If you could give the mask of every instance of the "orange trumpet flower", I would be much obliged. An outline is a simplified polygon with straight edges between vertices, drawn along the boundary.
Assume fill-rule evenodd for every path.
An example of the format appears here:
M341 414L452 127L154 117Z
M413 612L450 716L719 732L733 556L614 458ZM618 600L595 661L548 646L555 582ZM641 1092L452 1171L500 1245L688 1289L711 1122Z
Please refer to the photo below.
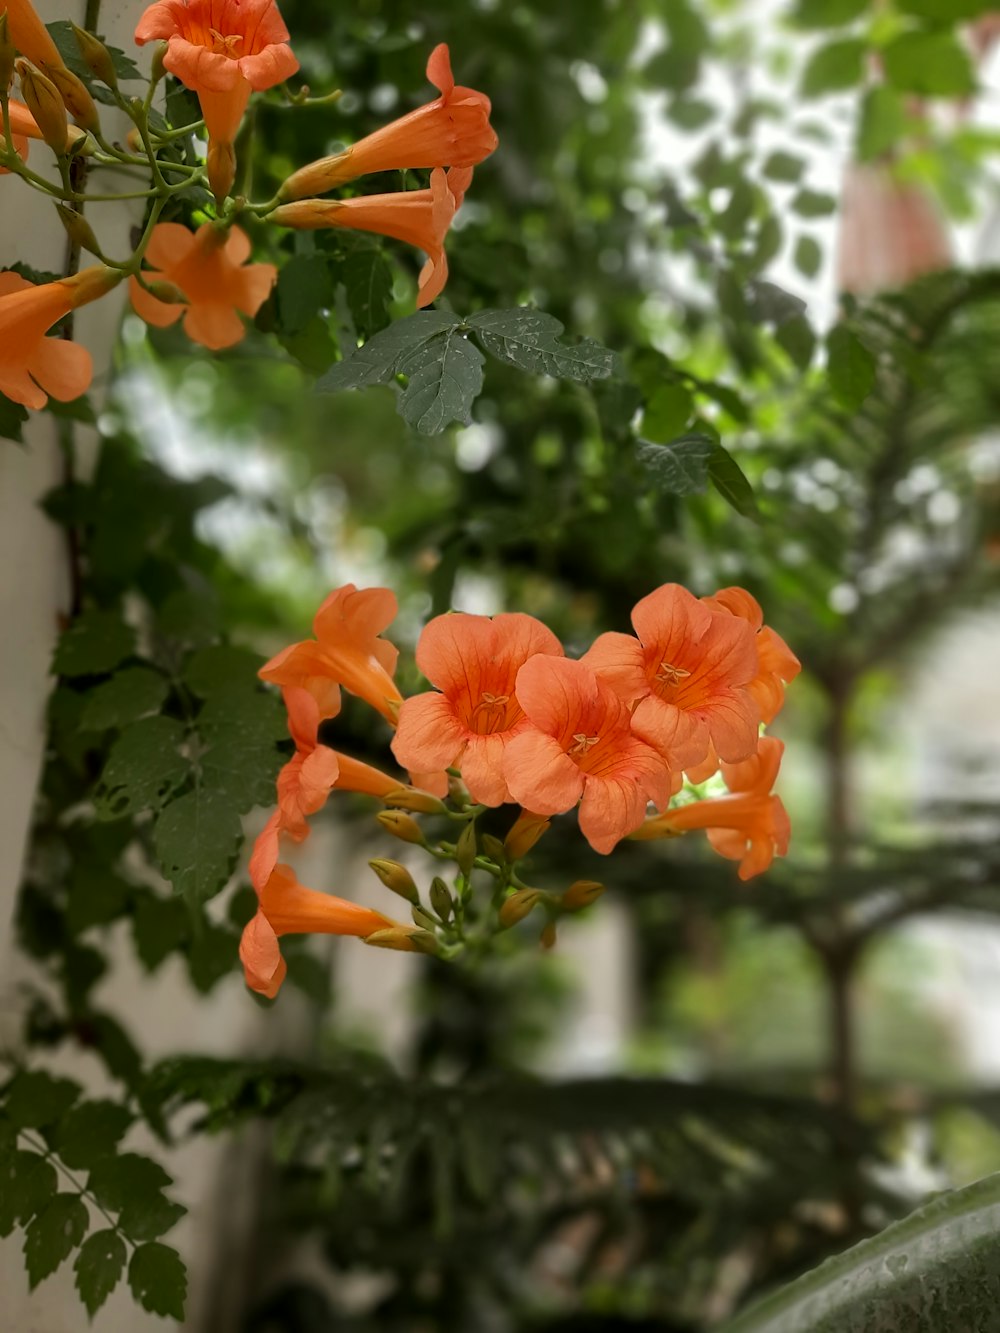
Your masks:
M183 317L185 333L194 341L214 351L238 344L247 332L238 312L252 317L267 298L278 274L274 264L246 262L252 250L248 236L235 225L226 230L206 222L193 233L179 223L160 223L154 228L145 256L152 270L143 273L147 282L166 281L178 288L187 299L187 304L163 302L142 287L134 276L129 280L130 298L134 311L151 326L168 327Z
M636 840L648 840L671 836L694 829L705 829L713 849L726 858L740 861L739 878L746 880L768 869L775 855L785 856L790 838L790 821L781 799L772 793L784 748L782 741L765 736L760 739L758 753L737 765L722 764L722 770L730 795L696 801L667 811L647 821L630 836Z
M497 148L498 139L489 122L491 103L482 92L455 85L447 44L436 46L427 63L427 77L441 92L437 99L390 123L342 152L308 164L288 178L279 192L280 199L292 201L322 194L339 185L363 175L390 170L448 167L470 168L479 164Z
M519 612L490 617L458 613L435 617L423 629L416 650L417 666L442 693L427 692L407 699L400 710L397 733L391 746L401 765L412 770L440 770L458 764L473 800L495 807L511 799L503 772L503 751L512 738L530 726L514 690L517 672L535 653L562 655L563 649L555 635L537 619Z
M783 706L786 686L801 672L801 663L779 634L763 624L763 612L755 598L745 590L736 586L724 588L711 596L700 599L708 606L730 612L748 622L754 632L758 659L758 672L747 688L759 707L761 721L767 724L771 722Z
M378 912L355 903L302 886L289 866L277 865L258 894L258 911L243 930L239 951L248 987L272 999L277 993L287 972L278 941L281 936L289 934L317 933L364 938L384 929L412 930Z
M50 34L29 0L3 0L7 15L8 33L11 42L16 50L38 67L51 66L63 69L64 62Z
M636 735L657 749L673 771L681 770L704 762L712 744L721 758L735 763L755 752L760 714L748 687L758 673L755 637L750 625L740 617L709 607L680 585L667 583L635 604L631 618L638 637L612 632L601 635L582 659L633 708L632 727Z
M226 198L235 177L235 138L252 90L265 91L294 75L300 66L289 46L289 33L273 0L159 0L146 9L135 31L135 41L141 45L150 40L167 40L164 67L198 95L209 139L207 167L209 183L218 202Z
M439 296L447 281L448 267L444 247L445 238L472 178L472 168L454 168L446 172L439 168L432 171L430 188L359 197L340 201L305 199L279 206L269 217L274 223L298 229L339 227L376 233L400 240L424 251L428 258L419 276L417 308L426 307Z
M49 396L61 401L71 401L85 392L92 381L93 367L90 353L80 345L64 339L45 337L47 331L71 311L104 295L120 281L121 273L103 266L93 266L73 276L44 284L35 285L13 272L0 272L0 391L13 401L33 409L44 408Z
M584 662L547 655L535 655L520 668L516 680L517 698L531 725L509 741L504 752L503 769L512 798L541 817L569 811L580 800L579 828L595 851L605 854L642 823L650 800L660 809L668 803L677 782L658 753L631 732L629 710L608 683L598 678Z
M385 588L358 589L352 583L332 591L319 608L313 623L316 639L299 642L281 651L258 672L262 680L285 687L297 686L309 691L317 701L321 717L333 717L340 711L340 686L363 699L394 725L403 699L392 678L398 656L397 648L379 635L396 617L398 605L394 592Z

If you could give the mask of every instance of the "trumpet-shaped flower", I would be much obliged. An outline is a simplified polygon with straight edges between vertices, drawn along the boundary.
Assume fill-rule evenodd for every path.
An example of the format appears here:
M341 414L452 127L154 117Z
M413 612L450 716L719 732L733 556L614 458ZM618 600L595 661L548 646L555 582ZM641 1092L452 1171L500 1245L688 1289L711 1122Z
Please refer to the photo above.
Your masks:
M739 878L746 880L768 869L775 855L785 856L790 838L790 824L783 802L772 791L779 769L784 746L778 739L765 736L760 739L757 753L737 765L722 764L722 774L730 791L728 795L693 802L665 812L645 822L631 837L640 841L671 836L694 829L705 829L713 849L726 858L740 861Z
M281 651L258 672L262 680L282 686L298 686L309 691L317 701L322 718L331 717L340 712L340 686L363 699L394 725L402 698L392 678L399 650L380 636L397 615L398 605L394 592L385 588L358 589L352 583L330 592L312 622L316 639L299 642Z
M16 50L37 66L64 67L64 61L45 25L29 0L3 0L7 16L9 39Z
M318 195L365 174L414 168L475 167L495 150L498 140L489 122L490 101L482 92L455 85L448 47L441 43L432 53L427 64L427 78L440 90L440 97L371 134L340 153L309 164L291 175L279 191L282 200L296 200Z
M740 587L729 587L701 600L708 606L727 611L745 620L754 632L758 659L758 672L747 688L758 705L761 721L766 724L771 722L783 706L786 686L801 672L801 664L780 635L763 623L763 612L758 602L750 593Z
M632 727L636 735L657 749L673 771L702 763L713 744L721 759L735 763L755 752L760 713L748 688L758 672L754 632L744 619L706 605L680 585L666 584L639 601L633 609L632 622L638 637L613 632L601 635L583 658L633 708Z
M600 679L584 662L537 654L522 666L515 680L518 700L531 725L510 740L504 751L503 771L513 799L540 816L548 816L568 811L580 800L579 827L592 847L600 853L609 853L619 840L640 826L650 800L659 808L667 804L676 784L661 755L631 732L629 710L608 683Z
M208 167L209 182L218 201L228 194L235 176L235 138L252 90L263 91L285 81L300 67L289 45L289 33L273 0L159 0L146 9L136 29L135 40L140 45L151 40L167 40L164 67L198 95L209 138Z
M267 298L278 272L272 264L246 262L252 250L248 236L235 225L226 231L206 222L194 233L178 223L160 223L155 227L145 257L153 271L144 273L146 281L166 281L177 287L187 299L187 304L164 302L145 290L134 277L129 280L132 306L144 321L159 328L171 325L183 316L185 333L193 340L215 351L234 345L246 335L238 311L252 317Z
M93 266L73 276L44 284L35 285L13 272L0 272L0 393L32 410L44 407L49 396L61 401L72 401L86 391L92 379L93 367L90 352L74 342L45 336L48 330L71 311L107 293L120 280L121 274L104 266Z
M430 188L366 196L343 200L304 199L279 206L270 216L271 222L297 229L346 228L376 233L409 243L429 256L419 276L417 307L421 308L433 302L444 288L449 273L444 247L445 238L472 179L472 168L453 168L446 172L439 168L432 171Z
M563 655L561 643L549 629L533 617L518 612L490 617L460 613L437 616L425 626L416 649L417 666L441 693L428 692L409 698L402 705L392 749L400 763L411 770L436 770L458 765L473 800L494 807L511 799L503 769L503 753L510 740L530 725L515 693L518 670L535 654Z
M248 987L271 998L277 994L287 970L278 941L282 935L310 933L351 936L364 938L384 929L408 929L383 914L347 900L304 887L287 865L276 865L258 894L258 911L244 929L239 950Z

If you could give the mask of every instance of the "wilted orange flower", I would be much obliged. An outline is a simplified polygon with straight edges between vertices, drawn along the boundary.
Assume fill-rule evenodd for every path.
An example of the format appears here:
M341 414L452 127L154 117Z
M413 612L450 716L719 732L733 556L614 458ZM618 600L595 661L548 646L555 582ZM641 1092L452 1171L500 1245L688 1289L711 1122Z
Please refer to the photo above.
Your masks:
M15 49L37 66L64 67L64 62L50 34L29 0L3 0L7 16L9 37Z
M493 617L459 613L436 616L423 629L416 650L417 666L441 693L426 692L403 702L392 749L400 764L412 770L435 770L457 765L473 800L494 807L511 799L503 772L503 751L511 739L530 725L515 695L515 681L520 667L536 653L562 655L563 649L556 636L538 620L521 612Z
M238 311L252 317L268 296L278 274L274 264L246 262L251 252L251 243L245 233L236 226L226 229L205 222L195 233L180 224L167 222L155 226L145 257L152 270L143 273L147 282L166 281L181 289L189 304L163 302L144 289L134 276L130 280L130 295L133 308L140 317L157 328L171 325L183 316L184 330L191 339L215 351L234 345L246 335Z
M440 97L381 128L340 153L306 165L287 179L279 193L282 200L295 200L318 195L362 175L396 169L452 167L475 167L495 150L498 140L489 122L491 103L482 92L454 85L448 46L442 43L433 50L427 65L427 79L440 89Z
M318 702L321 717L332 717L340 711L340 686L368 702L394 725L402 698L392 678L398 656L397 648L379 635L396 617L398 605L394 592L385 588L358 589L352 583L332 591L322 604L312 624L317 638L297 643L281 651L258 672L262 680L282 686L298 686L309 691Z
M537 654L522 666L516 678L517 697L532 726L511 739L504 752L504 773L513 799L541 816L564 813L581 800L579 819L581 831L596 851L608 854L620 839L641 825L650 800L660 809L668 803L676 784L660 755L631 732L629 710L608 683L598 678L584 662Z
M136 29L135 40L140 45L151 40L167 40L164 68L197 93L209 138L208 180L218 201L228 194L235 176L235 138L252 90L263 91L291 77L300 67L288 44L290 35L273 0L159 0L146 9Z
M707 606L728 611L745 620L754 632L758 659L758 672L747 688L758 705L761 721L766 724L771 722L783 706L786 685L796 678L801 670L801 663L782 638L774 630L763 624L763 612L757 600L747 591L738 587L729 587L701 599Z
M106 294L122 278L120 273L103 266L93 266L73 276L44 284L35 285L13 272L0 272L0 393L32 410L44 407L49 396L61 401L71 401L88 390L93 374L92 358L85 348L71 341L45 337L48 330L71 311Z
M771 792L778 773L784 747L782 741L766 736L760 739L757 754L735 765L722 764L722 773L731 794L697 801L667 811L645 822L632 836L636 840L656 839L695 829L706 829L711 846L723 857L740 861L739 878L746 880L768 869L775 855L785 856L790 838L790 823L783 802Z
M454 168L448 171L436 168L431 175L430 188L338 200L305 199L279 206L270 216L272 222L298 229L337 227L373 232L406 242L423 251L429 257L419 276L417 308L427 306L439 296L447 281L448 267L444 247L445 237L461 204L472 177L472 168Z
M720 757L733 763L748 757L756 747L759 713L748 687L758 673L755 637L750 625L740 617L708 607L681 585L667 583L639 601L633 609L632 622L638 638L619 633L602 634L582 659L633 708L632 727L637 736L656 748L675 772L703 762L712 743Z
M271 998L277 994L287 972L278 941L279 937L289 934L315 933L364 937L388 928L410 929L378 912L355 903L302 886L289 866L277 865L258 894L258 911L243 930L239 951L248 987Z

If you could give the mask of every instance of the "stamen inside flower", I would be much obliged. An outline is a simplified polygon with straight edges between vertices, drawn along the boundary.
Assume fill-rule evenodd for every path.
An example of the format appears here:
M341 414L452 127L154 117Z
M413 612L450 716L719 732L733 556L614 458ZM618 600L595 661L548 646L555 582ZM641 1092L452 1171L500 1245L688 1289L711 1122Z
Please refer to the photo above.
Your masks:
M678 685L682 679L689 678L692 673L685 669L676 666L666 661L662 661L656 674L656 680L665 685Z
M575 743L569 750L567 754L574 755L586 755L589 750L598 743L600 739L599 735L591 736L588 737L585 733L576 733L572 736Z
M239 59L239 54L235 48L243 42L243 34L224 36L213 28L208 28L213 42L212 49L213 53L224 55L231 59Z

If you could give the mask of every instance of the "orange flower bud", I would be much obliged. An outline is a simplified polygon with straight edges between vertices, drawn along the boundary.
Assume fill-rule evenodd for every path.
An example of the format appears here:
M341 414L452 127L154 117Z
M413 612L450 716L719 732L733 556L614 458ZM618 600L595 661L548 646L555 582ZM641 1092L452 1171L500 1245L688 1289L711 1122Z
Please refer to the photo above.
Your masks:
M16 57L16 51L9 34L9 24L8 15L6 9L0 13L0 87L7 90L12 82Z
M499 922L504 929L510 928L528 916L545 896L542 891L537 889L526 888L517 890L506 899L499 911Z
M432 907L442 922L446 922L450 917L454 908L454 904L450 890L443 879L437 876L432 879L430 890L430 899Z
M416 821L406 814L397 810L387 810L379 812L376 817L377 821L389 832L400 840L417 845L424 845L425 841L422 831Z
M552 949L555 945L557 940L557 934L555 922L549 921L540 934L540 943L542 948L548 950Z
M387 806L412 811L431 814L446 814L446 807L442 801L428 793L412 787L401 787L390 792L384 797L384 801Z
M74 245L101 258L101 252L99 244L89 223L82 214L62 204L56 203L56 210L68 236Z
M398 862L387 859L375 859L368 862L369 866L387 888L413 904L419 904L419 893L411 873Z
M80 79L64 66L47 63L42 66L44 72L56 87L65 106L79 126L93 132L100 130L100 122L96 105L89 91Z
M72 29L84 62L95 77L110 88L118 88L117 75L111 55L106 46L95 35L71 22Z
M34 119L45 142L58 154L65 154L67 146L68 124L65 105L56 85L48 78L23 60L17 60L16 69L20 79L24 101Z
M477 852L477 837L474 821L470 820L463 830L456 847L456 860L462 873L467 879L471 872Z
M594 881L578 880L569 887L561 899L561 907L567 911L578 911L596 901L606 890L606 886Z
M394 950L435 954L439 951L438 941L431 932L414 927L398 926L377 931L363 939L363 943L375 947L389 948Z
M514 862L525 856L540 839L550 826L550 819L527 810L522 810L514 824L508 833L503 845L505 855L509 861Z

